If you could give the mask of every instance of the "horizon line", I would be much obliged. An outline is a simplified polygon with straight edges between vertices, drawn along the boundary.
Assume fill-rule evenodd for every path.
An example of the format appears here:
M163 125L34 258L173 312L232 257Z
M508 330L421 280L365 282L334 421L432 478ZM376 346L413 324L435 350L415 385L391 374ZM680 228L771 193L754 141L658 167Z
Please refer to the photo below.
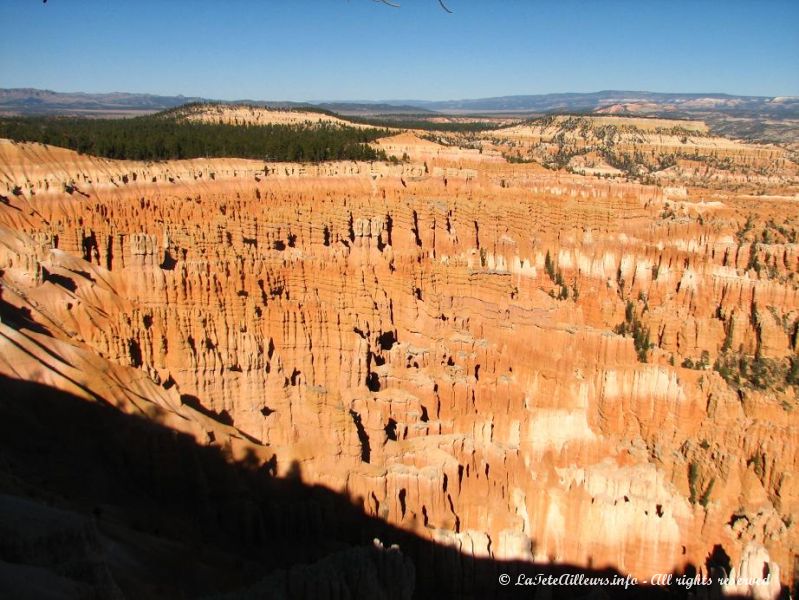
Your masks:
M254 98L235 98L231 99L217 98L201 95L187 95L183 93L167 93L112 90L114 91L61 91L48 88L29 87L0 87L0 91L17 91L28 90L68 95L107 95L120 94L144 96L173 97L208 100L227 102L285 102L315 104L326 103L367 103L382 104L416 102L431 103L464 102L510 98L536 97L566 95L585 96L607 93L652 94L683 96L702 96L707 97L720 96L763 99L788 98L795 98L799 99L799 95L762 95L740 94L725 92L696 92L674 91L666 92L641 89L637 90L621 89L603 89L585 92L561 91L530 93L508 94L440 99L436 100L419 98L341 99L307 99L301 100Z

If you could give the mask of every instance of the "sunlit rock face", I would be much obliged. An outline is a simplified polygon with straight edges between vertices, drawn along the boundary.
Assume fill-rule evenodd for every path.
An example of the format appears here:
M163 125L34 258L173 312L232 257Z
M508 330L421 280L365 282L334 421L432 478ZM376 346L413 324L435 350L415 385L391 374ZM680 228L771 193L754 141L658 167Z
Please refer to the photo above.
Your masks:
M0 373L53 385L88 397L88 388L131 410L151 409L201 442L255 448L258 460L275 459L278 475L297 462L305 480L343 492L381 519L476 556L613 567L641 578L694 566L703 571L715 546L720 546L738 573L756 571L763 562L788 585L799 548L799 423L790 359L795 356L799 307L796 276L799 245L761 234L770 219L782 228L797 226L797 198L776 194L764 199L692 188L660 188L508 164L495 154L439 147L408 135L389 142L412 158L403 164L330 163L313 166L237 160L198 160L152 164L100 160L45 146L0 142L0 263L3 301L45 329L38 331L3 323ZM761 385L727 383L713 366L719 357L734 354L767 361ZM758 243L742 230L749 214Z

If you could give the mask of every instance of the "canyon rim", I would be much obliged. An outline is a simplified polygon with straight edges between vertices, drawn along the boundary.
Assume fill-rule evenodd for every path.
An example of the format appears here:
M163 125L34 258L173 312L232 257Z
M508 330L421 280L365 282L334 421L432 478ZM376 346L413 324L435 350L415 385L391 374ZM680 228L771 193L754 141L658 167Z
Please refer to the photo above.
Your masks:
M467 101L242 101L133 94L68 94L20 87L0 91L0 471L0 594L12 598L398 598L610 597L795 598L799 561L799 103L796 97L632 92L501 97ZM365 2L360 9L400 23L420 7ZM477 6L455 1L427 6L436 19L453 19Z

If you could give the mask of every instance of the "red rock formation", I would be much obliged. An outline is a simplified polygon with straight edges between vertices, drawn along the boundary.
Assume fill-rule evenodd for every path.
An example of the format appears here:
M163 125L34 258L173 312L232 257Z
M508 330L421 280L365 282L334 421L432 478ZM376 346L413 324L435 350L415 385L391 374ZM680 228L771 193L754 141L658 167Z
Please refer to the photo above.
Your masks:
M792 198L771 198L754 205L742 196L699 189L669 189L562 174L476 155L432 152L424 143L415 162L397 165L334 163L311 166L236 160L198 160L152 164L106 161L44 146L0 142L5 203L0 205L0 261L4 303L28 314L45 332L23 321L3 325L1 373L48 384L86 396L104 393L125 410L159 410L169 423L203 442L258 449L262 461L276 455L279 474L298 460L305 478L357 498L369 514L476 556L614 567L643 579L692 564L701 566L719 544L740 573L765 560L787 585L799 547L799 430L796 389L789 376L799 314L796 244L782 239L763 243L761 233L774 214L794 226L799 213ZM761 385L729 385L711 365L737 352L768 365ZM632 328L649 329L647 343L635 345ZM752 233L744 230L748 213L754 214Z

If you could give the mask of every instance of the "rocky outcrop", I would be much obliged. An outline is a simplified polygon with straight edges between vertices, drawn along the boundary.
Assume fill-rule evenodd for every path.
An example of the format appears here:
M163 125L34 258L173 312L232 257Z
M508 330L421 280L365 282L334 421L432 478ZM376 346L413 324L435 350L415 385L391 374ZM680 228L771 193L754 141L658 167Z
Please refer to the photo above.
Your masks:
M512 160L533 162L553 168L566 168L575 173L615 178L632 177L645 182L663 185L692 185L724 190L735 189L755 190L762 195L767 188L783 187L796 194L799 171L795 157L785 146L771 144L754 144L730 139L709 133L707 125L701 121L605 116L551 116L517 125L480 133L481 149L488 152L499 152Z
M47 147L0 143L7 202L0 205L0 268L3 272L2 374L49 384L87 398L109 395L126 410L153 411L203 443L228 444L241 456L249 447L281 477L297 462L306 481L323 484L352 498L366 513L437 543L477 557L615 568L643 579L690 564L709 573L708 558L718 544L736 566L773 562L787 586L797 551L799 435L794 367L798 310L795 202L779 195L755 203L735 193L648 186L543 170L539 167L437 153L399 164L330 163L311 166L236 160L143 163L103 161Z
M360 128L370 127L343 119L325 111L316 111L297 109L279 109L236 104L195 104L172 109L171 115L181 120L204 123L257 126L262 125L302 125L309 126L325 124L343 125Z

